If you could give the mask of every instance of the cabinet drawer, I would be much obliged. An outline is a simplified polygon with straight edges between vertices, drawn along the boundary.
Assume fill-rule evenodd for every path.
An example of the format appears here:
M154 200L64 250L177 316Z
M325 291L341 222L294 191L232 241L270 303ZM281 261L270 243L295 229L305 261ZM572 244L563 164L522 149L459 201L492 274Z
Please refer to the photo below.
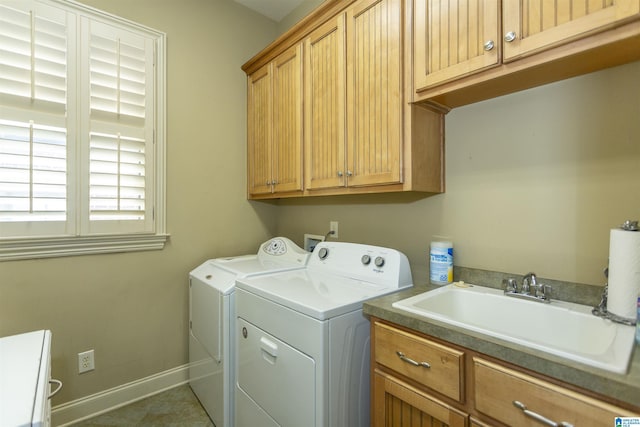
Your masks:
M546 424L534 419L537 415L559 424L563 422L582 427L600 427L614 424L614 417L639 415L620 408L538 379L475 357L473 363L475 386L475 404L478 411L506 424L514 426L538 426ZM521 403L526 409L516 407L516 401Z
M458 401L463 401L463 371L464 353L440 344L383 324L376 322L374 326L375 342L375 361L444 395Z

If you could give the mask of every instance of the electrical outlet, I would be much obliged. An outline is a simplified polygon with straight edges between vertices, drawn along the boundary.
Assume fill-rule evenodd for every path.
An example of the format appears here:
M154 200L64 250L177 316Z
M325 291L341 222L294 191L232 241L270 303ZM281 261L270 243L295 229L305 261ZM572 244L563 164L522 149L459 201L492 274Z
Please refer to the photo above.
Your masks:
M330 221L330 232L332 232L331 236L334 238L338 238L338 221Z
M79 353L78 354L78 373L82 373L94 370L95 369L94 360L94 349Z

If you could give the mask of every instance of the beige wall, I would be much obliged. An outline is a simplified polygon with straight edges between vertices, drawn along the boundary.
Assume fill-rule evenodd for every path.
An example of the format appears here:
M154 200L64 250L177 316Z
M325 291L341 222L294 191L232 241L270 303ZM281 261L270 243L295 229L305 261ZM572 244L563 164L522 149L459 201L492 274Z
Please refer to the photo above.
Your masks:
M395 247L405 252L410 260L416 283L428 281L427 258L430 239L435 235L449 236L454 242L454 264L463 266L521 274L534 271L542 277L600 285L604 283L602 272L608 257L609 230L627 219L640 219L640 61L623 66L453 110L446 116L446 193L418 200L405 196L333 197L306 201L281 201L278 213L278 232L302 243L303 233L326 234L331 219L339 221L339 239Z
M310 13L324 1L322 0L303 0L299 5L280 21L277 25L278 33L281 34L285 32L307 15Z
M246 80L240 66L276 36L276 24L229 0L83 0L86 4L108 11L167 33L168 58L168 88L167 187L169 244L163 251L76 257L0 263L0 336L46 328L53 331L53 376L64 381L64 387L53 403L59 404L185 364L188 350L188 272L207 258L252 252L275 231L275 206L267 204L246 202ZM77 375L77 352L95 348L96 371Z

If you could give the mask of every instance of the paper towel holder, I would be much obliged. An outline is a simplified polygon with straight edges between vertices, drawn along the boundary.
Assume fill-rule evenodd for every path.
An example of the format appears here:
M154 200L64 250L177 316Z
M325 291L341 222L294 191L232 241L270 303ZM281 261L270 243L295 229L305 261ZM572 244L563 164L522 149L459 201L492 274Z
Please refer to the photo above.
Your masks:
M620 316L612 313L607 310L608 283L605 283L600 304L592 309L592 314L608 319L614 322L631 326L635 326L637 322L636 319ZM638 221L627 220L619 227L626 231L632 231L636 232L640 230L638 226ZM604 275L608 280L608 267L603 270Z
M628 318L617 315L608 311L607 306L608 284L606 283L603 290L602 297L601 301L598 306L593 307L592 312L593 315L607 319L613 321L613 322L631 326L636 326L636 319Z

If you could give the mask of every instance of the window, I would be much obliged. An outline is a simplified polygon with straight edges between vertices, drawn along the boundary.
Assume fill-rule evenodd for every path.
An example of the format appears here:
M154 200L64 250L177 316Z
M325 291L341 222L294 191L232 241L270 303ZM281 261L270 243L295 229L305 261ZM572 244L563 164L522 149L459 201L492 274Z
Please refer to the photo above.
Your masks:
M165 150L164 137L164 34L81 5L60 0L3 0L0 6L0 260L162 248L165 242L164 167Z

